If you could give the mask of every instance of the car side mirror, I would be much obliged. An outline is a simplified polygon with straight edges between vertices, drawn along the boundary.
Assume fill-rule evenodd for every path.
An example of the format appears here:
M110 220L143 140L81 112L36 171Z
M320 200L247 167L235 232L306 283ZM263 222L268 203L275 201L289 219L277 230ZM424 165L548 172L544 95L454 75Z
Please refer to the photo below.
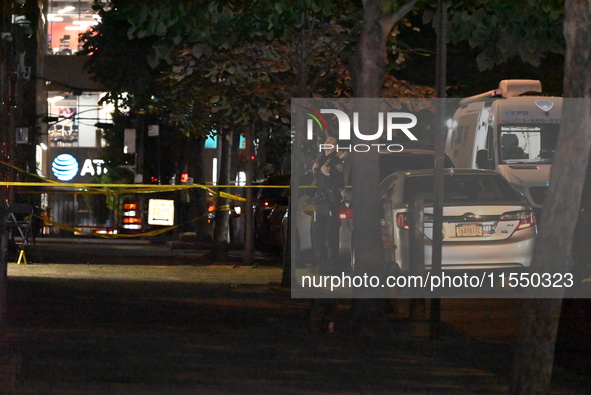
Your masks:
M489 158L489 151L486 149L482 149L477 151L476 158L476 163L479 168L484 169L494 169L494 167L493 160Z

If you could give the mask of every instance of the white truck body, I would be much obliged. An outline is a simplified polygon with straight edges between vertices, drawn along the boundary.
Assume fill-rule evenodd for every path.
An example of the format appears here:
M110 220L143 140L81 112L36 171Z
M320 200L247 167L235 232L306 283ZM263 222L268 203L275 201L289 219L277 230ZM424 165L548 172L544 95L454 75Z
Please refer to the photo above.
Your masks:
M562 110L562 97L541 97L541 82L533 80L503 80L497 90L461 100L452 120L448 124L448 131L445 150L457 168L482 168L493 169L499 172L526 196L533 208L541 209L548 185L553 156L555 151Z

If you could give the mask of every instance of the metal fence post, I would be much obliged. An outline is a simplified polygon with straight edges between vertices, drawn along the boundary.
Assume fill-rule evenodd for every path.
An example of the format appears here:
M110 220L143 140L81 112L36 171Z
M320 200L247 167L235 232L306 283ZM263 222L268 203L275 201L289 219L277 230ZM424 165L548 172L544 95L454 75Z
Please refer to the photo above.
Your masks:
M0 333L3 333L6 325L7 301L7 266L8 258L7 254L8 250L7 215L7 213L4 209L0 208Z
M409 239L409 260L410 266L409 274L414 275L423 276L425 272L424 257L424 207L424 199L419 197L415 200L410 208L409 219L410 230ZM426 318L425 299L413 297L409 302L409 318L415 320L423 320Z

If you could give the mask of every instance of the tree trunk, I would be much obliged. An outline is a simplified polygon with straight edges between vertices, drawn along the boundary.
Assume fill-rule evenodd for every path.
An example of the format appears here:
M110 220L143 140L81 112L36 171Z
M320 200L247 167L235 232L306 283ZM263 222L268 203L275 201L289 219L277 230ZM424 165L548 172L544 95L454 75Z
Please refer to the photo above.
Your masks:
M208 194L206 190L202 188L198 188L191 190L191 197L194 198L194 203L196 211L196 220L194 225L198 240L204 240L209 239L208 210L207 197ZM206 181L205 172L206 167L204 159L205 142L206 138L202 136L196 139L194 158L191 162L189 175L191 175L194 179L194 183L198 185L205 185Z
M565 100L560 134L551 173L550 184L542 215L540 231L536 241L531 271L542 273L570 272L573 268L571 252L574 234L591 146L591 134L587 126L591 123L591 112L587 100ZM535 299L524 301L523 319L514 360L510 390L511 394L529 394L548 393L550 385L558 323L560 317L562 290L557 288L551 299ZM565 64L564 97L590 98L591 94L591 77L588 72L591 65L590 49L591 45L591 0L566 0L565 5L565 35L567 47Z
M3 336L6 327L7 319L6 315L7 313L7 275L8 253L8 237L6 228L4 224L7 220L4 208L0 208L0 285L0 335Z
M186 203L186 212L183 221L191 221L184 230L195 232L198 241L202 241L209 237L207 213L206 190L202 188L194 188L186 191L188 198L183 199ZM205 174L204 170L205 166L203 154L204 148L205 138L192 136L185 138L186 146L181 169L185 170L185 163L188 174L193 180L194 184L201 185L205 185Z
M355 256L355 270L358 274L365 273L382 277L385 267L383 260L383 247L381 241L380 218L378 162L378 153L370 151L366 153L352 152L352 183L353 189L352 206L354 214L352 244ZM352 69L353 90L356 97L363 98L376 98L380 97L385 75L386 57L385 47L386 39L381 26L382 13L380 9L381 1L371 0L364 5L362 34L357 51L353 58ZM376 300L365 299L363 293L369 291L358 287L356 297L353 301L351 311L354 325L366 325L368 319L381 318L385 312L385 304ZM364 115L373 113L370 108L365 109L359 108L361 126L367 124L369 120ZM353 144L360 143L355 136Z
M379 192L378 152L370 152L364 153L354 152L352 161L353 209L354 213L353 222L354 233L352 243L355 253L356 270L370 275L383 276L385 270L383 248L381 241ZM351 66L352 82L355 98L379 98L383 87L387 62L386 47L386 40L393 26L411 10L417 0L409 0L393 13L384 14L382 10L383 0L368 0L363 3L363 26L360 41ZM370 318L381 318L386 310L387 303L374 300L362 299L363 295L358 294L352 305L352 318L355 323L364 323ZM369 121L364 119L364 114L371 114L370 108L366 109L359 109L361 126ZM362 293L370 290L356 289ZM353 143L359 142L356 136Z
M253 206L253 190L252 186L254 169L254 161L252 158L254 154L254 143L255 123L254 118L251 122L251 128L246 133L245 141L246 140L246 192L246 199L244 212L245 220L244 247L243 264L247 265L251 264L254 258L254 229Z
M227 187L217 188L220 194L217 198L216 208L215 223L213 235L213 241L211 257L214 262L223 262L227 260L228 239L229 225L229 199L220 195L229 192ZM221 144L220 167L218 184L224 186L229 185L231 153L232 145L232 130L226 130L218 137Z
M383 35L381 25L382 12L380 10L381 1L371 0L364 6L363 19L363 26L362 33L356 54L354 56L352 66L352 81L355 97L376 98L380 96L384 81L386 61L386 52L385 51L386 39Z

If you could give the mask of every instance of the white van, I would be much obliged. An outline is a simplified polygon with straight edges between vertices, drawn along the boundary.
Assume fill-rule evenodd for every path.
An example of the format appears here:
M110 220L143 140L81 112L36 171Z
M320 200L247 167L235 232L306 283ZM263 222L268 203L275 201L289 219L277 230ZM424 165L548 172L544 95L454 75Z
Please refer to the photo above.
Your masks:
M454 163L459 168L474 168L493 169L499 172L526 196L531 205L537 209L541 208L548 186L551 166L556 146L562 110L562 97L541 97L541 82L536 80L502 80L498 89L461 100L452 120L448 121L448 131L445 150Z

